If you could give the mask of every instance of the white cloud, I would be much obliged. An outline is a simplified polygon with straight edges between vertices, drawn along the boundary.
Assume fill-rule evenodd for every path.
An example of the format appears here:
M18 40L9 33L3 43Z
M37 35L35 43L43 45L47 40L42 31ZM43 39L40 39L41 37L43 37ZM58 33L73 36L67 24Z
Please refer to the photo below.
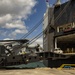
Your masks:
M20 34L20 33L24 34L22 33L27 33L29 31L25 30L21 30L17 29L13 32Z
M25 29L26 28L24 24L21 20L15 20L17 21L12 21L12 23L7 23L5 24L5 28L9 29L12 28Z
M6 38L3 40L12 40L14 39Z
M35 0L0 0L0 28L8 29L8 30L7 34L11 36L11 35L16 36L18 34L24 34L28 32L27 27L23 21L21 20L22 18L27 19L30 14L32 14L32 10L35 5L36 5L37 1ZM12 32L10 31L15 30Z
M6 14L6 15L0 17L0 23L3 23L5 21L6 22L10 20L11 18L12 20L12 16L10 14Z
M26 18L28 14L31 14L31 11L34 6L35 6L36 2L36 0L0 0L0 15L5 15L9 13L10 14L16 17L25 17Z
M9 14L5 14L7 15L0 16L0 27L6 26L4 25L8 22L12 19L12 16Z

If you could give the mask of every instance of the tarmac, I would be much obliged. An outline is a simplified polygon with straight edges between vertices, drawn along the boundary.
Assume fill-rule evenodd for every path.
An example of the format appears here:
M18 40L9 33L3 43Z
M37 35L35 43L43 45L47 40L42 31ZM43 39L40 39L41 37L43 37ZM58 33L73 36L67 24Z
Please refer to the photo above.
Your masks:
M38 68L34 69L22 69L8 70L0 70L0 75L75 75L75 69L63 69L61 70L53 68Z

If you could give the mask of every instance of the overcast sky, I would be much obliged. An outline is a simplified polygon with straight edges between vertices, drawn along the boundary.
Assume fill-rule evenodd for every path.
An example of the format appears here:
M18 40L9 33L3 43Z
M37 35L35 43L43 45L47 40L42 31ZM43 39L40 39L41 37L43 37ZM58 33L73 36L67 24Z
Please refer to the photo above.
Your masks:
M46 4L45 0L0 0L0 39L20 39L24 34L28 33L29 30L38 23L43 16L44 12L45 14L46 8ZM26 38L30 38L30 39L37 35L38 34L42 31L42 25L41 23L40 27L39 27L29 36ZM57 0L49 0L50 5L54 4L56 1ZM41 37L39 40L36 41L42 44L42 39ZM68 0L61 0L63 2Z

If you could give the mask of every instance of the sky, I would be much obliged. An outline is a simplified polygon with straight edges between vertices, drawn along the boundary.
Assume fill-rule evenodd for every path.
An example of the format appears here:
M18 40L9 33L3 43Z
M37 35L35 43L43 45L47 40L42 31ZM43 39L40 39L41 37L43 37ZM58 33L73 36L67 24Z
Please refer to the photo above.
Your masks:
M30 31L32 27L33 28L41 19L46 11L47 7L46 6L46 1L44 0L0 0L0 40L15 39L21 39L22 36L29 32L29 29ZM26 37L29 39L30 39L34 37L42 31L42 24L36 29L35 30L30 36ZM36 42L42 45L43 39L42 41L42 37L40 38L36 41ZM57 1L55 0L49 0L49 4L51 5L55 3ZM66 0L61 0L61 2L64 2L68 0Z

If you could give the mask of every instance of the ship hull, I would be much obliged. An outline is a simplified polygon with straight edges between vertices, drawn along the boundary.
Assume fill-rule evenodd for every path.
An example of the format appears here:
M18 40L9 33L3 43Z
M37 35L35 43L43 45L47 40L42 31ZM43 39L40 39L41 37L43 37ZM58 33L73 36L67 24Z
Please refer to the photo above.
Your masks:
M57 58L59 59L52 59L44 60L44 64L48 67L53 68L58 68L62 66L63 65L62 69L63 68L65 68L65 65L70 65L68 66L75 67L75 55L68 58L62 59ZM72 66L72 65L73 65L74 66Z

